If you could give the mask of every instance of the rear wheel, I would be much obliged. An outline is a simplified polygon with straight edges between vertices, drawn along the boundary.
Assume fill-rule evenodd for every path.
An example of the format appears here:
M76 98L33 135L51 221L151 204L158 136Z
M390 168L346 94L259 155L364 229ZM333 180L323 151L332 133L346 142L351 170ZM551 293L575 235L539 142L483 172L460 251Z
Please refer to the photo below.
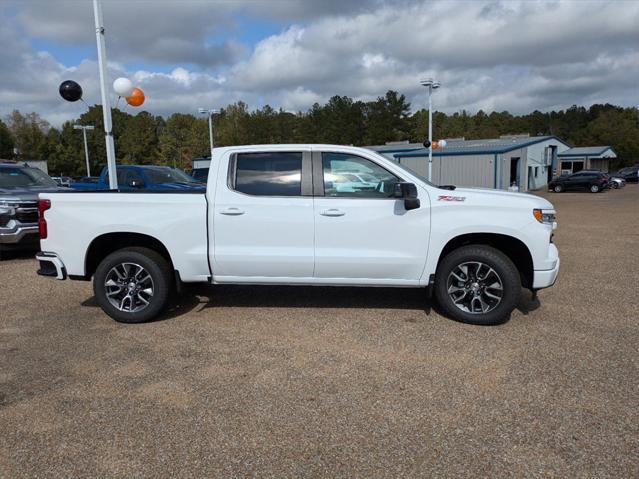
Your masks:
M119 250L107 256L99 265L96 270L93 283L95 296L103 311L118 322L129 323L141 323L152 319L164 309L168 301L171 287L171 270L167 261L159 253L147 248L132 247Z
M600 190L600 186L595 184L594 184L590 186L590 192L594 193L598 193Z
M435 282L435 294L439 304L445 314L455 319L466 323L484 325L498 324L507 320L520 299L521 291L521 280L518 270L509 258L498 250L487 245L468 245L453 251L442 260L437 270Z
M557 193L561 193L563 190L564 189L562 185L555 185L553 189L554 192Z

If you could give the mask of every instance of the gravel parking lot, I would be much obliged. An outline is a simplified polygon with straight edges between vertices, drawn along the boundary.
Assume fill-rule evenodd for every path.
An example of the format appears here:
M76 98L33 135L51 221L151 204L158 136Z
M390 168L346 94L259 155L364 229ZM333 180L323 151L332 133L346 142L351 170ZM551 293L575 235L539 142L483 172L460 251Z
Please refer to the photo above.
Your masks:
M409 477L639 477L639 185L628 185L624 190L599 193L541 193L557 206L559 221L556 240L563 261L558 283L533 301L528 293L508 323L495 327L468 326L444 318L431 309L422 290L330 288L242 287L190 288L175 310L161 321L140 325L121 325L109 319L95 304L90 283L48 280L35 275L36 262L25 254L0 262L0 477Z

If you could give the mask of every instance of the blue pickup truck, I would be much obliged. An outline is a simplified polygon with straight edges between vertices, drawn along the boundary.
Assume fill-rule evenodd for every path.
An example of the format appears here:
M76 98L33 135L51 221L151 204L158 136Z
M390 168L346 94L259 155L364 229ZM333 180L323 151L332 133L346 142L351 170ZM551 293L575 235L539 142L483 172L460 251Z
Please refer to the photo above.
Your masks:
M119 165L115 168L117 169L118 189L122 191L153 190L206 190L206 184L198 181L179 169L166 166L134 165ZM93 181L87 182L83 181L71 183L71 188L79 190L108 190L109 186L108 169L105 167L97 181Z

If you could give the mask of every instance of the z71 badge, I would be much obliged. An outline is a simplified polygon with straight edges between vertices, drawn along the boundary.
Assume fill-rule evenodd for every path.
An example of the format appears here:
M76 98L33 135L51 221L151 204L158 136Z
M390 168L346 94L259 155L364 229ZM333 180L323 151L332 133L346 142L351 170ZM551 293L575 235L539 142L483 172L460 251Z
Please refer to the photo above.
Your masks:
M437 200L440 201L446 201L461 202L465 201L466 197L457 196L445 195L440 195Z

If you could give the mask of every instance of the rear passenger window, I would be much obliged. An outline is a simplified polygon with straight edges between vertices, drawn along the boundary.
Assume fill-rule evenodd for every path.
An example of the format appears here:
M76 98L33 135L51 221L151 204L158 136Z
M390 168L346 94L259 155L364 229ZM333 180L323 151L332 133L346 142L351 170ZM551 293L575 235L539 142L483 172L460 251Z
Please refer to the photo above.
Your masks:
M257 153L237 154L235 162L234 189L245 194L261 196L301 196L302 152L273 152L271 153Z

